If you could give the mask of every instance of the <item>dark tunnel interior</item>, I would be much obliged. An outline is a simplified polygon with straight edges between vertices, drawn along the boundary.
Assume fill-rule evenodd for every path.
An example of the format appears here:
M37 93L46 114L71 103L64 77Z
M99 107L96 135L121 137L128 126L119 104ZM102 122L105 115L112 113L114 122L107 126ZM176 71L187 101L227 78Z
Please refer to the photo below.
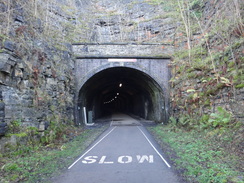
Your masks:
M78 105L80 110L79 114L81 119L84 118L82 108L86 107L86 112L92 112L92 116L93 120L100 118L104 116L108 116L115 112L119 112L137 116L142 118L156 121L160 121L164 120L165 116L163 109L165 105L164 102L163 90L161 88L151 77L144 73L138 70L130 68L124 67L113 67L102 71L97 73L89 79L82 87L79 93L79 98Z

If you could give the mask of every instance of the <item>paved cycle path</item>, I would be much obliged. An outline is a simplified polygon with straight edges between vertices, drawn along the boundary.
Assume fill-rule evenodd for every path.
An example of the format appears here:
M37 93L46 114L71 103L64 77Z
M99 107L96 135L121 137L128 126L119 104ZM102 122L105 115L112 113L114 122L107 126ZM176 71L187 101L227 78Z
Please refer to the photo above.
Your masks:
M100 138L95 141L74 163L70 165L67 171L62 175L53 181L55 183L143 183L180 183L179 179L176 174L175 175L171 169L171 165L166 161L162 155L162 152L157 144L145 128L138 123L138 121L124 114L116 114L113 118L110 128L102 134Z

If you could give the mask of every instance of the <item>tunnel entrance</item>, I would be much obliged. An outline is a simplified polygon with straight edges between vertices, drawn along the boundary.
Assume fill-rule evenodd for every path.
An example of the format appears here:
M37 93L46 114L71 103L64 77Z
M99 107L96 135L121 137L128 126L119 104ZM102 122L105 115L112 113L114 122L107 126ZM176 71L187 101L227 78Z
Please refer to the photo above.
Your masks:
M79 92L78 99L78 120L84 122L85 116L86 115L91 118L92 115L93 120L119 112L137 116L145 119L160 122L167 121L167 111L165 110L167 101L162 87L151 77L147 74L139 70L133 68L125 67L121 67L117 66L119 67L114 67L105 69L95 74L86 81L81 88ZM87 109L86 110L86 114L84 114L83 108Z

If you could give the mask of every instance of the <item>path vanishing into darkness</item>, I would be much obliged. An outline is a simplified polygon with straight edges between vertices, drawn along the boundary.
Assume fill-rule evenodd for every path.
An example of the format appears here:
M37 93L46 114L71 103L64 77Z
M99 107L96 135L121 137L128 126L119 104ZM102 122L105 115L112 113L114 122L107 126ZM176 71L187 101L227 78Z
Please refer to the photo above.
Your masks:
M81 155L74 163L70 165L66 171L61 175L51 181L55 183L129 183L181 183L180 178L172 171L172 167L162 155L163 153L153 138L141 124L136 120L127 115L118 113L113 115L110 127L85 151Z

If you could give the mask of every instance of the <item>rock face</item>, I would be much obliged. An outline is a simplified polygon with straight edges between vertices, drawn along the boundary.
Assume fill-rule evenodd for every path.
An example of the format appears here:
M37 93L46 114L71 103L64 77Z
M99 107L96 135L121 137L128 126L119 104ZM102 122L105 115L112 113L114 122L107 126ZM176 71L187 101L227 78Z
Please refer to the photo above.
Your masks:
M147 2L139 0L126 0L118 1L114 0L110 1L105 0L101 1L92 1L88 9L84 8L80 13L88 23L89 31L86 35L85 42L101 43L112 42L155 42L163 42L165 43L172 42L177 27L174 18L171 18L167 12L157 3L152 1L151 2ZM93 16L86 17L87 14L92 14Z
M39 46L39 48L32 50L31 55L28 55L30 60L24 60L20 57L14 56L14 52L6 50L1 54L1 61L2 65L1 72L1 82L2 84L0 88L2 96L2 103L0 110L5 111L3 112L2 120L9 124L13 119L21 119L23 125L38 127L40 122L50 119L53 113L58 113L63 114L69 118L72 120L72 111L69 110L72 109L73 92L72 89L74 85L72 81L73 76L72 71L74 68L70 53L66 51L55 50L52 48L44 47L42 52ZM67 116L66 113L71 115L71 116ZM53 53L49 51L53 49ZM65 108L69 109L67 112ZM65 119L64 115L62 118Z
M0 136L5 135L8 127L13 128L14 121L20 122L20 128L30 127L35 127L41 132L47 129L50 122L54 121L61 124L71 124L74 118L73 113L74 81L74 61L72 57L72 52L70 44L66 44L65 40L61 43L60 39L54 38L54 33L62 37L63 28L60 23L68 21L69 17L65 12L60 9L61 4L55 1L47 7L43 1L35 1L36 4L22 1L1 2L0 5L0 13L7 16L0 16L1 22L1 30L6 36L0 35ZM0 151L4 149L5 144L12 140L4 137L0 143ZM8 14L8 9L12 10ZM51 21L55 19L58 21ZM46 17L44 15L45 11Z
M31 125L38 127L39 123L51 117L55 113L63 114L71 120L73 119L72 112L73 88L74 86L72 70L74 69L73 62L70 53L71 52L55 50L53 48L45 47L42 49L45 51L41 51L40 46L37 50L33 49L30 55L25 55L31 60L24 60L20 57L16 57L12 51L5 50L5 53L0 53L1 61L1 67L0 78L1 84L0 89L1 95L0 116L2 122L10 123L14 119L20 119L26 125Z
M0 126L0 136L6 135L4 134L6 133L8 128L6 123L1 123Z

